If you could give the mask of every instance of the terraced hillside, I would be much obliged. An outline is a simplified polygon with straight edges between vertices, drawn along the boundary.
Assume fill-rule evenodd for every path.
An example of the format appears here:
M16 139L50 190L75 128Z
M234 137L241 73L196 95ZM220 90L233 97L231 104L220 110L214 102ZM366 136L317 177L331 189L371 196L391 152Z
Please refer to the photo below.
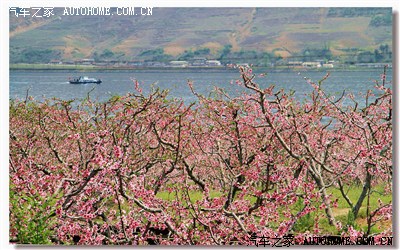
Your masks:
M152 15L122 16L115 15L105 16L63 16L63 8L54 9L55 16L48 18L26 18L10 15L10 38L11 62L19 62L26 53L47 54L49 58L69 60L92 57L98 57L104 59L120 59L133 60L158 53L167 58L175 58L185 52L206 49L205 56L218 58L225 46L230 45L232 51L250 50L278 54L284 57L293 55L307 48L318 48L329 47L334 55L340 55L355 49L359 50L372 51L383 44L392 44L391 8L154 8Z

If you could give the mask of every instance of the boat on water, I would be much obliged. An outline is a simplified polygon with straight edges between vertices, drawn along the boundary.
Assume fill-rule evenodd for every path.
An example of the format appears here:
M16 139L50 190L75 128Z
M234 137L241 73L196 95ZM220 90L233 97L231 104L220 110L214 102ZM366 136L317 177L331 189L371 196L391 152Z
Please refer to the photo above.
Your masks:
M74 84L84 84L93 83L100 84L102 81L100 79L92 78L85 76L80 76L79 78L75 79L69 80L69 83Z

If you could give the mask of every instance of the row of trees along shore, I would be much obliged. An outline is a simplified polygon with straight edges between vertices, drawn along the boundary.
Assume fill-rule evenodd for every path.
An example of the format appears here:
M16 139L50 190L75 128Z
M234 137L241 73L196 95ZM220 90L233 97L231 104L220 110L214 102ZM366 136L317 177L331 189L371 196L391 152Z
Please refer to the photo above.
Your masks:
M306 236L330 234L349 237L353 241L362 236L374 236L377 244L382 236L392 236L391 219L393 202L380 199L392 194L392 91L383 76L364 96L364 103L358 103L353 95L345 93L339 97L329 96L324 90L324 82L328 76L316 83L307 81L314 88L305 101L298 102L289 94L272 86L265 89L260 88L250 67L237 67L241 76L237 83L245 90L241 96L230 97L222 89L216 89L212 98L197 94L195 85L188 80L188 86L198 99L190 105L168 97L167 91L156 89L145 95L136 81L134 93L114 97L103 103L94 102L89 96L83 101L50 100L36 101L31 99L10 101L9 141L10 205L10 241L15 243L38 244L179 244L201 245L252 244L252 236L277 237L293 234L295 244L302 244ZM345 218L334 213L339 201L345 206ZM366 222L364 227L357 226L360 219ZM350 104L344 105L344 99L351 100ZM339 197L332 197L335 190ZM361 208L365 216L360 217ZM306 229L301 226L309 223Z
M361 50L358 48L348 48L342 49L343 55L334 55L327 44L322 48L306 48L298 52L291 52L289 56L281 56L290 52L285 49L278 49L271 52L265 52L253 50L248 50L232 51L232 45L228 44L221 48L219 52L213 53L209 48L189 49L176 56L169 55L161 48L146 50L135 56L127 56L121 52L114 52L108 48L102 51L96 52L89 56L96 62L119 61L119 62L130 61L167 63L174 60L179 60L190 61L199 58L213 58L219 60L222 64L241 63L247 63L259 66L272 66L285 65L289 62L294 61L324 61L326 62L332 60L341 64L350 65L358 63L390 63L392 60L392 51L388 44L382 44L373 50ZM28 47L24 49L18 48L11 48L12 56L9 61L12 63L26 63L30 64L41 63L48 63L54 61L60 61L72 63L80 58L70 59L63 58L63 51L51 49L40 49Z

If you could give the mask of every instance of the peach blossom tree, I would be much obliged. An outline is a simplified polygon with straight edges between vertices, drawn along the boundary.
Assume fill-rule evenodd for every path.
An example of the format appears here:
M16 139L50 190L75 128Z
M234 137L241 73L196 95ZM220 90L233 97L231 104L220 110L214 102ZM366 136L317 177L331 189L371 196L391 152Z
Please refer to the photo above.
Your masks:
M198 95L194 84L189 81L188 85L198 100L190 104L167 98L167 91L153 89L145 96L137 84L135 93L112 97L104 103L93 102L89 97L80 102L60 100L14 100L10 102L10 155L9 162L10 184L10 241L18 243L111 245L130 244L174 244L197 245L253 244L253 236L280 237L294 233L296 241L306 234L296 231L296 226L302 218L315 211L324 211L313 222L313 235L321 233L320 222L324 219L337 228L337 235L357 235L370 236L372 226L382 220L389 220L392 214L391 203L381 203L373 210L367 206L368 228L365 232L339 222L332 211L336 204L329 190L338 189L356 219L365 199L370 200L377 187L384 185L386 194L392 193L392 92L385 83L377 83L375 90L366 93L364 104L358 103L353 95L344 94L338 98L326 94L323 89L324 79L317 83L309 82L313 89L308 98L301 103L282 90L275 90L273 86L263 89L257 83L251 68L238 67L241 79L236 82L247 91L236 97L231 97L219 88L213 98ZM349 197L347 188L355 183L361 184L362 190L355 200ZM393 234L390 229L379 234L384 236ZM344 105L343 99L352 100L351 104Z

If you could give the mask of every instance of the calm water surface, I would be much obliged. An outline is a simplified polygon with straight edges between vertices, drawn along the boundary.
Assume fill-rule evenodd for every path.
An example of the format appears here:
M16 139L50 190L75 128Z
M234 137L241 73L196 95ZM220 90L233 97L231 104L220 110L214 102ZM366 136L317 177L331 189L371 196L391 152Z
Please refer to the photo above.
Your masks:
M27 92L36 99L41 99L54 97L65 99L84 99L90 91L91 98L104 101L114 95L123 95L129 92L134 92L134 79L138 80L144 93L148 93L152 85L164 89L169 89L171 98L181 98L188 103L196 100L187 85L189 79L193 81L195 90L199 93L207 95L216 87L224 88L231 96L236 96L244 91L244 87L234 84L240 75L234 71L193 71L183 70L179 71L161 70L160 71L86 72L46 71L10 71L10 89L9 98L14 99L24 99ZM379 80L382 70L373 69L369 71L331 71L329 78L324 81L325 92L339 97L343 90L354 93L357 97L358 93L366 93L367 89L373 88L375 80ZM306 71L298 72L270 72L264 77L255 80L263 89L274 83L276 89L294 90L296 99L304 99L306 94L312 89L304 78L308 78L315 82L323 78L327 72ZM103 82L99 84L68 84L69 77L74 78L84 74L90 77L100 78ZM390 70L386 80L390 83L392 78ZM263 71L256 72L257 75Z

